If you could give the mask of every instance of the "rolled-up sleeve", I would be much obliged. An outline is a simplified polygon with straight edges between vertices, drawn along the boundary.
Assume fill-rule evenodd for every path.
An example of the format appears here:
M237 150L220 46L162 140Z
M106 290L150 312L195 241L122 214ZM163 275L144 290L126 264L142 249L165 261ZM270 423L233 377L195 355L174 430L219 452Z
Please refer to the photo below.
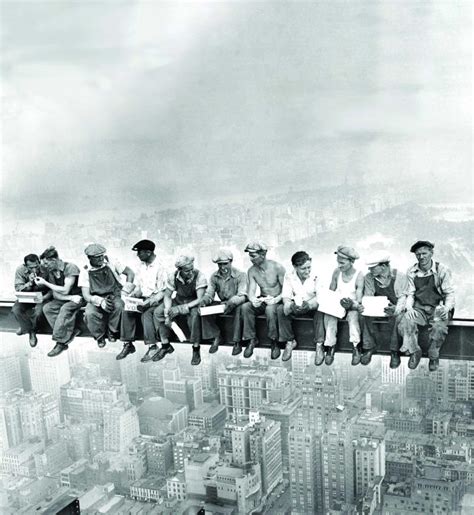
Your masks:
M292 300L294 296L294 293L290 278L287 272L284 277L282 289L282 294L281 294L283 299L287 299Z
M203 288L207 288L208 284L208 282L205 276L202 272L199 272L199 273L196 280L196 290Z
M239 274L237 288L237 295L240 296L247 296L248 288L248 280L247 276L244 272L240 272Z
M26 291L32 288L28 285L29 281L25 272L22 268L23 267L18 267L15 272L15 276L14 283L15 291Z
M409 268L406 275L407 279L405 294L406 299L406 303L405 307L408 309L413 307L414 303L414 296L416 289L414 281L415 273L414 268Z
M455 298L454 287L452 278L452 274L449 268L443 267L443 269L440 273L440 288L441 292L444 297L444 301L445 307L449 310L454 309L455 305Z

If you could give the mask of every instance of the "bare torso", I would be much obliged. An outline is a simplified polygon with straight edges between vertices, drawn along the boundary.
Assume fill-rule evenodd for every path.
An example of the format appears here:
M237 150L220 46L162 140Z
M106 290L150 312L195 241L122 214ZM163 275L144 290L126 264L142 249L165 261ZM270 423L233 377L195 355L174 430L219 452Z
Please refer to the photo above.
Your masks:
M261 268L254 265L248 270L249 279L253 279L259 287L262 296L268 296L275 297L281 294L282 288L282 278L284 274L284 268L278 263L272 260L265 260Z

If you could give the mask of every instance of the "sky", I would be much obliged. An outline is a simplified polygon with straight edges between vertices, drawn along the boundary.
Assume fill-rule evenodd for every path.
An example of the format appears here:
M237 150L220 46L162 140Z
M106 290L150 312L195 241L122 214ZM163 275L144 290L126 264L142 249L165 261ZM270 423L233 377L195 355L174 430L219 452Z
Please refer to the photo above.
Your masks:
M472 144L471 49L472 21L471 2L419 1L342 2L252 2L34 1L1 3L1 87L1 197L4 214L47 205L66 210L83 202L100 208L123 204L165 205L197 199L207 202L255 192L273 192L289 187L303 188L373 180L439 181L472 201Z

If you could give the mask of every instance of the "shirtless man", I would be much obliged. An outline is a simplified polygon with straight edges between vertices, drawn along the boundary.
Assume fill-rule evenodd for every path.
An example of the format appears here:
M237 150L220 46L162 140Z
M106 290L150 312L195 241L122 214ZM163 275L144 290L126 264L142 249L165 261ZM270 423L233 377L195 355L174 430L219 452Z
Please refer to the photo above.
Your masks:
M263 242L253 242L248 244L244 251L248 253L252 265L248 271L248 302L242 305L243 327L243 340L250 340L244 352L245 359L251 357L254 349L258 344L258 340L256 336L256 316L265 313L267 322L267 328L268 336L271 341L271 359L277 359L281 353L278 341L278 330L277 305L282 301L282 288L285 272L284 266L274 261L266 259L267 247ZM260 297L255 296L257 285L260 289Z

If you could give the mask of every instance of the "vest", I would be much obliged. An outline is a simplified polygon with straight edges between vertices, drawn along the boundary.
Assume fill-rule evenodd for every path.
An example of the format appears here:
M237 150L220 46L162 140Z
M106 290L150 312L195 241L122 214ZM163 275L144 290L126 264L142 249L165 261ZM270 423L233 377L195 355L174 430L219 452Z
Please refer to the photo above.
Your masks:
M175 299L177 304L184 304L192 301L197 299L196 287L197 277L199 273L198 270L194 270L192 280L188 283L183 283L178 277L179 270L174 273L175 286L176 290L176 295Z
M49 274L50 282L59 286L64 286L65 280L64 270L62 270L58 272L60 273L59 277L56 277L55 273L54 272L50 272ZM75 279L72 287L69 293L69 295L80 295L82 294L81 290L82 289L77 286L78 281L78 277L75 277ZM65 269L68 264L68 263L64 262L64 269Z

